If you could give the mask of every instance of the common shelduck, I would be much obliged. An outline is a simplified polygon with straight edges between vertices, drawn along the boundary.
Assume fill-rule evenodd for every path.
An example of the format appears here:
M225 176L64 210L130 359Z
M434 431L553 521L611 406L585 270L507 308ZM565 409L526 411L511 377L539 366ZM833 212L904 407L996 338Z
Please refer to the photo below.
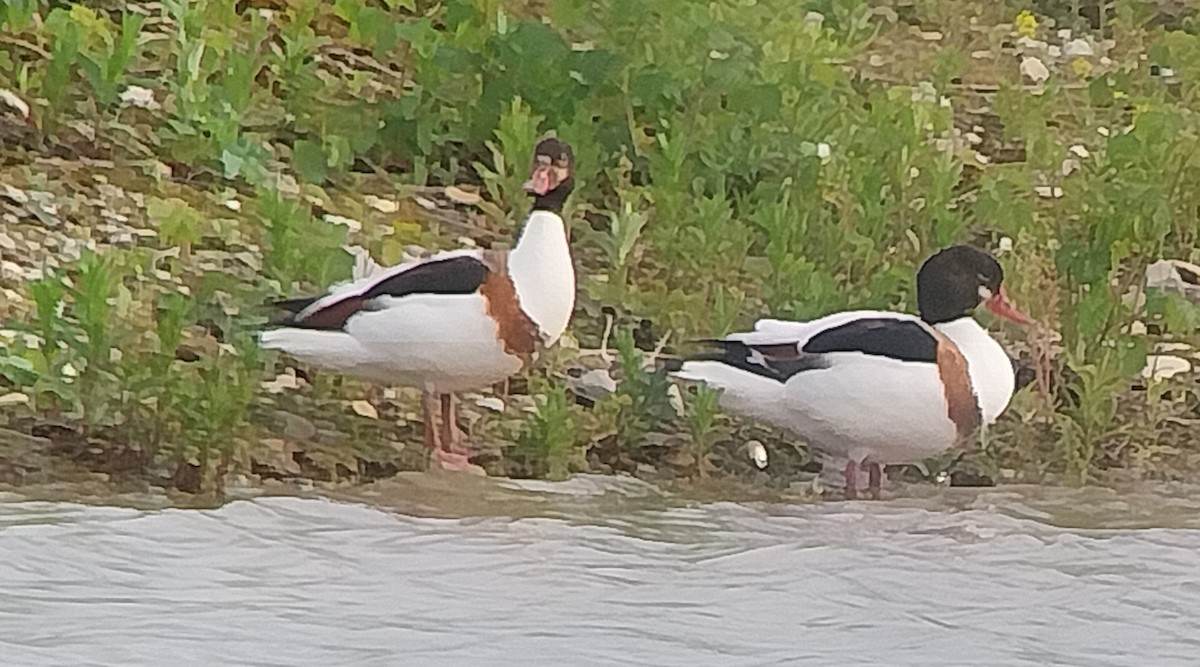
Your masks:
M841 312L807 322L760 319L752 332L737 333L713 342L716 351L692 357L683 364L676 376L701 381L722 390L721 405L731 412L747 416L796 434L833 459L846 462L843 470L847 498L858 495L860 467L867 470L870 495L878 499L884 464L913 462L938 454L960 442L984 422L991 423L1005 410L1014 392L1015 376L1011 360L999 344L971 316L981 303L998 316L1023 324L1032 320L1014 306L1004 293L1002 268L991 255L961 244L943 250L926 260L917 274L917 299L920 316L880 311Z
M468 453L457 425L453 392L480 388L496 383L525 368L544 347L554 344L566 329L574 307L576 288L575 274L561 210L574 185L574 157L569 143L549 137L536 145L531 176L524 188L535 200L519 240L511 251L468 249L441 252L332 289L327 295L278 302L290 315L280 323L285 326L262 333L261 347L282 350L307 363L358 378L423 389L424 442L445 469L468 469ZM437 399L442 410L440 435L434 424Z

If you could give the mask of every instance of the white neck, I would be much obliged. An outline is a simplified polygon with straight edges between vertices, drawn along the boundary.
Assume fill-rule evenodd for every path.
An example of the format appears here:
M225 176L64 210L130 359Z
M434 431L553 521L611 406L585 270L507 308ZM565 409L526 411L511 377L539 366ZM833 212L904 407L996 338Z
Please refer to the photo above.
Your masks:
M1015 390L1015 373L1011 360L1001 346L970 315L955 320L934 325L934 327L957 345L967 362L972 385L980 405L982 415L986 423L993 423L1007 406Z
M575 275L563 220L559 215L548 211L535 211L530 214L519 240L509 257L508 266L522 309L540 329L548 346L559 338L568 324L574 307L576 286Z

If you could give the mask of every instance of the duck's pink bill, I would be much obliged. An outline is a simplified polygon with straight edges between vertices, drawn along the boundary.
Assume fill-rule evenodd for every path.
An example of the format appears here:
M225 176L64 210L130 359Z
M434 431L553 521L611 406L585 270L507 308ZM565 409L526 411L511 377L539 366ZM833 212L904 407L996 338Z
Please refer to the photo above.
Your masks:
M551 165L538 165L534 170L529 180L524 185L524 190L540 195L544 195L552 190L558 185L555 171Z
M1021 324L1028 324L1033 322L1033 319L1015 306L1009 299L1006 294L1003 287L1000 287L997 293L983 303L986 308L999 317Z

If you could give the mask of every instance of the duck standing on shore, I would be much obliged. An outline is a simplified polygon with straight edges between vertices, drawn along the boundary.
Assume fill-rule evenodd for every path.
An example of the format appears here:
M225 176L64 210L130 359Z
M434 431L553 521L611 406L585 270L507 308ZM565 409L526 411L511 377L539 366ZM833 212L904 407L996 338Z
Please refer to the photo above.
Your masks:
M1004 292L1002 266L988 254L963 244L942 250L925 261L917 274L917 299L920 316L884 311L854 311L838 313L807 322L760 319L753 331L734 334L712 342L716 350L687 360L676 374L679 378L701 381L722 390L721 404L726 409L796 434L827 455L846 462L843 472L847 499L857 497L860 467L867 469L869 494L878 499L885 464L913 462L939 454L963 440L983 423L993 423L1006 408L1014 392L1015 376L1009 355L971 316L980 303L999 317L1025 324L1032 320L1013 306Z
M531 176L524 189L533 197L533 208L512 251L469 249L441 252L332 289L324 296L290 299L275 304L289 312L281 327L261 334L260 343L263 348L282 350L307 363L362 379L421 388L425 444L443 468L458 470L469 469L469 453L456 422L455 392L484 387L505 379L528 366L540 350L555 343L567 327L574 309L576 280L561 209L574 186L574 157L570 145L558 138L546 138L535 147ZM438 401L442 412L440 434L434 424Z

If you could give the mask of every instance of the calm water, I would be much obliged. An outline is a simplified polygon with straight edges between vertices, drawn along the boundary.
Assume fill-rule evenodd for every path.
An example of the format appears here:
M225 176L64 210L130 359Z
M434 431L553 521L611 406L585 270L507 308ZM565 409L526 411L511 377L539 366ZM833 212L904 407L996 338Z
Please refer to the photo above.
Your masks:
M722 665L1196 665L1200 663L1200 493L1122 493L1100 490L914 491L922 497L877 503L687 503L639 483L583 477L560 485L408 475L361 494L370 504L327 499L263 498L234 502L216 510L141 510L0 497L0 665L22 665Z

